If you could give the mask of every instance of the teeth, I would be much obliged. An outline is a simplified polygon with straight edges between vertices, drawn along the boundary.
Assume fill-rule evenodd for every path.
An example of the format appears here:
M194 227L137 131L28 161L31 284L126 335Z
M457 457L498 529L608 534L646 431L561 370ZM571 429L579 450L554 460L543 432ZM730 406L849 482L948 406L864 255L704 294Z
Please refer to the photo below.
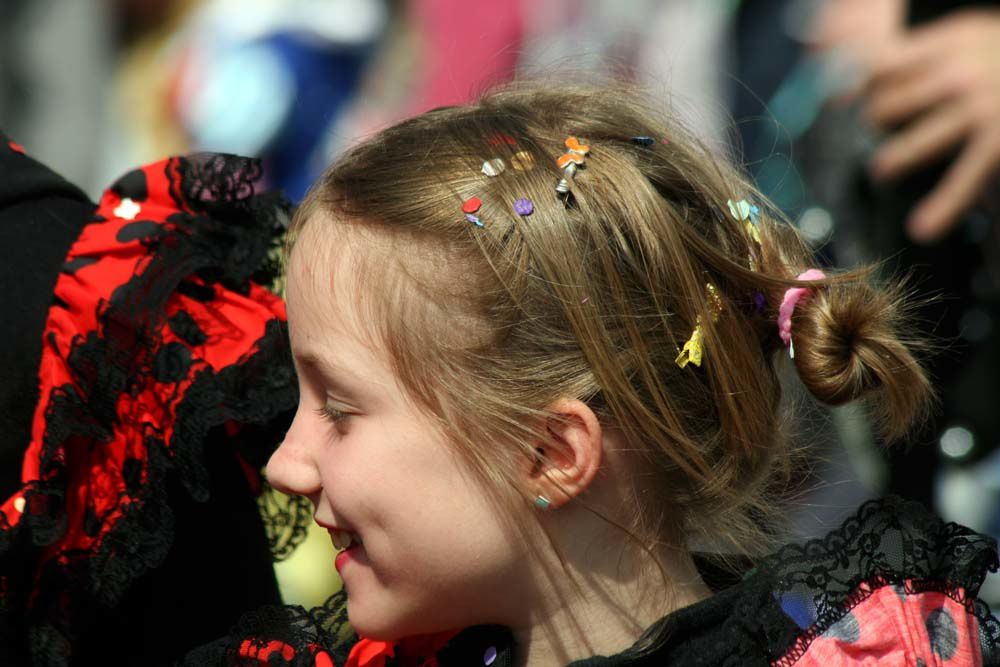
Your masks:
M331 531L332 540L335 548L340 551L349 545L350 539L348 535L342 531L336 529Z
M348 548L354 543L360 543L360 540L356 536L349 532L331 528L330 533L334 547L338 550L342 550Z

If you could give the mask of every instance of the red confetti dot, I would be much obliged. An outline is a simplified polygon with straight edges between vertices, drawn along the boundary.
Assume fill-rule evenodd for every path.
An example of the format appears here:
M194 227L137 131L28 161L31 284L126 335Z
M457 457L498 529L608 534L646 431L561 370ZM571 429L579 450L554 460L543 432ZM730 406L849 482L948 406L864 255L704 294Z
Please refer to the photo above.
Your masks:
M9 147L14 151L21 154L25 154L25 149L14 141L9 141Z
M480 198L476 197L471 197L463 203L462 209L464 213L471 214L477 212L480 208L482 204Z

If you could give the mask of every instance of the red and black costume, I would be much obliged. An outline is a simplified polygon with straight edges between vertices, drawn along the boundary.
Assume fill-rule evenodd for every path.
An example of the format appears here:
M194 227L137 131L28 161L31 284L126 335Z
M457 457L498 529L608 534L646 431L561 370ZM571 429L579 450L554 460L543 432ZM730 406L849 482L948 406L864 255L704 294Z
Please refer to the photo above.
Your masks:
M171 158L128 173L105 192L97 205L0 134L0 282L9 303L0 330L0 664L168 664L191 648L227 631L232 619L248 609L279 601L267 531L255 497L261 483L257 473L287 424L297 399L281 300L269 290L276 268L275 252L289 208L280 197L253 192L261 171L255 161L227 156Z

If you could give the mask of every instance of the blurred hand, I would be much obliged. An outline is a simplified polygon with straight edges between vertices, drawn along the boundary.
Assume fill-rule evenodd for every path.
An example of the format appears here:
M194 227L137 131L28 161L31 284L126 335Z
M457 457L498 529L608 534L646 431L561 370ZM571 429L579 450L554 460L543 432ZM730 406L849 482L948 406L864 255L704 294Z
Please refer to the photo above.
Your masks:
M903 34L901 38L885 45L871 61L871 74L862 94L866 115L876 127L890 132L872 159L871 172L877 180L897 178L956 151L957 156L937 185L914 208L907 223L907 234L916 241L931 242L943 237L975 202L1000 169L1000 10L983 9L958 12Z
M866 73L874 57L889 43L900 37L905 28L908 0L826 0L812 19L809 42L812 49L822 52L829 52L836 57L845 59Z

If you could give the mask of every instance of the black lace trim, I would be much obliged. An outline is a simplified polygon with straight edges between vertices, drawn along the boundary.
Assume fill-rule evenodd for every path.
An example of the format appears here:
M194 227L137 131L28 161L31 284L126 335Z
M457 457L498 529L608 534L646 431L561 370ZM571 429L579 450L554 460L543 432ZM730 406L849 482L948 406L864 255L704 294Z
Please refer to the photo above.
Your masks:
M159 334L167 298L193 275L245 294L251 279L269 285L277 271L270 257L289 213L287 202L275 195L254 195L252 181L259 176L259 163L232 155L166 162L175 197L189 212L175 214L153 242L156 246L148 263L140 265L131 279L116 289L98 316L99 328L74 343L68 362L78 388L67 384L55 392L46 410L46 427L40 459L40 479L24 492L28 507L17 527L0 526L0 568L9 575L0 581L0 644L10 646L21 641L27 628L34 664L65 664L75 639L86 627L92 605L115 606L133 579L162 562L173 540L173 514L167 502L166 476L177 474L195 500L206 500L209 488L202 444L209 429L231 421L247 424L269 422L291 411L298 399L284 322L271 320L252 354L219 372L201 369L180 398L168 447L164 434L149 426L143 434L147 455L146 467L137 459L132 470L122 470L134 502L128 503L94 553L69 554L63 559L49 561L37 580L32 569L37 552L23 542L28 538L36 548L52 544L66 532L65 493L71 482L62 454L63 447L98 446L112 438L116 427L115 405L123 393L137 394L149 382L184 376L186 347L165 345ZM287 541L286 549L294 548L296 534ZM97 518L84 517L84 530Z
M228 637L188 654L178 667L204 667L208 665L247 666L258 667L263 663L253 656L260 652L266 655L266 650L278 641L290 650L291 659L280 661L281 667L315 667L314 653L318 648L327 651L333 659L335 665L343 665L357 639L348 622L346 593L342 590L329 598L322 606L307 610L299 606L269 606L244 615L234 627Z
M1000 650L1000 623L976 596L988 572L996 572L999 567L996 540L954 523L945 523L917 503L890 497L866 503L838 529L823 538L809 541L802 545L788 545L771 557L761 569L772 571L774 591L778 595L790 594L810 599L816 610L815 620L804 632L793 638L784 637L771 647L771 656L782 656L777 665L791 665L805 653L811 641L828 630L879 588L892 585L907 594L939 592L961 604L979 623L981 644L985 655L997 655Z

